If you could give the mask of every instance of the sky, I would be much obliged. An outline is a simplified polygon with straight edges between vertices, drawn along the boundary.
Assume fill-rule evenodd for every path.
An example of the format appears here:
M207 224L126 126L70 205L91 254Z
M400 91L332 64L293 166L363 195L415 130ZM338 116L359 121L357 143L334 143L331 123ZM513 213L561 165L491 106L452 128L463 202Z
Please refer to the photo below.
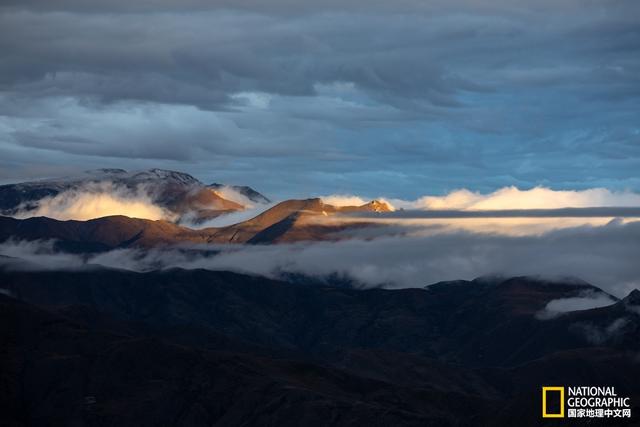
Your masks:
M640 192L640 5L637 0L395 0L330 0L319 2L284 0L194 0L172 1L0 0L0 183L63 175L98 167L137 169L157 167L188 172L203 181L249 185L275 199L324 194L352 194L413 200L425 194L442 195L458 189L487 193L511 186L526 190L540 185L557 190L605 189Z

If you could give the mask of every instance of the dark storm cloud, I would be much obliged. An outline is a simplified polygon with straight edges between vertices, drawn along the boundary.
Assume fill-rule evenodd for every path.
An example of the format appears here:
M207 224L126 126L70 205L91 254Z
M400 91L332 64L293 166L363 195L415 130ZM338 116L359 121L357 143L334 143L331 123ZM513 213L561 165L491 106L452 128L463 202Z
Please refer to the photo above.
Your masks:
M178 2L174 0L143 0L135 2L124 0L113 0L109 2L94 0L4 0L0 6L18 9L27 9L44 11L105 12L116 12L120 13L135 12L164 12L233 9L273 14L285 14L336 11L358 11L363 13L367 11L419 11L423 12L440 10L445 6L455 6L464 5L468 10L469 2L465 0L437 0L426 2L419 0L398 0L390 4L385 0L371 0L364 4L356 0L327 0L323 2L309 2L293 0L273 0L266 2L259 0L247 0L240 2L232 0L183 0ZM526 5L526 1L478 0L473 3L473 10L490 10L510 5ZM543 0L536 3L542 9L555 3L548 0ZM581 1L563 2L570 6L580 5Z
M3 152L1 179L20 178L63 167L92 166L161 166L187 170L202 178L264 185L270 194L295 195L340 192L408 197L467 186L486 192L505 185L583 188L598 186L640 189L639 115L640 77L640 3L629 0L597 2L583 0L563 1L354 1L302 2L290 0L258 1L151 0L141 1L1 1L0 7L0 148Z
M410 31L415 34L403 34L403 22L389 22L378 16L366 18L356 29L349 15L297 17L284 20L268 16L225 11L205 12L191 15L155 14L142 17L145 25L140 25L140 15L79 15L71 13L50 13L18 12L5 12L0 23L6 36L0 46L5 54L0 73L1 81L7 89L34 96L69 95L92 95L106 101L125 99L196 105L201 108L221 108L230 102L229 95L244 91L257 91L283 95L313 95L315 83L353 82L377 97L402 105L413 99L423 99L437 105L449 106L458 104L454 96L457 91L473 89L477 86L444 69L421 44L433 37L415 21ZM380 32L378 41L368 36Z

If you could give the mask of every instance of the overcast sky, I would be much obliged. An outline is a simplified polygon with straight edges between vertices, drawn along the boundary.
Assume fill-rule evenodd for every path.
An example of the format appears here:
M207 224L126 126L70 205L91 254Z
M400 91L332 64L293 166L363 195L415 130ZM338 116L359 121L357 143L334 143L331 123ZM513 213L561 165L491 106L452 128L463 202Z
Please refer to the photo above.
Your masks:
M526 189L539 184L556 189L608 188L640 191L640 2L636 0L393 0L342 0L338 1L262 0L230 1L178 0L0 0L0 182L59 175L95 167L166 168L188 172L205 182L245 183L275 198L338 193L406 198L444 193L461 187L486 193L510 184Z

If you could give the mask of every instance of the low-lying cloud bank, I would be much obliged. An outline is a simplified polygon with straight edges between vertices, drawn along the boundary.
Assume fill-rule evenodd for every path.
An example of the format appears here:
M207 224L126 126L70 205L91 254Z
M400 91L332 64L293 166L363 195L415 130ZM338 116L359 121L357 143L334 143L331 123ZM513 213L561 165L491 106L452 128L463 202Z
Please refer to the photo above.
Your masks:
M212 227L224 227L246 221L259 215L275 205L274 203L262 204L258 203L254 203L247 208L247 209L222 215L212 219L200 222L189 221L181 222L181 224L194 229L200 229Z
M614 341L624 335L624 331L630 323L630 319L625 317L621 317L614 320L607 326L600 326L589 323L580 323L572 327L576 330L582 333L588 341L595 345L601 345L611 341Z
M189 221L189 214L173 212L158 203L153 188L143 184L132 187L118 184L110 181L88 183L63 191L56 195L29 202L19 207L11 216L19 218L42 216L63 220L85 220L114 215L119 215L154 220L179 221L184 225L196 228L225 226L253 218L276 204L258 203L250 200L230 186L221 187L215 190L222 198L244 205L246 210L223 215L208 221ZM435 212L461 212L468 213L479 212L517 210L608 207L640 207L640 194L629 191L613 191L601 188L597 188L579 191L558 191L542 187L538 187L528 190L520 190L514 187L506 187L488 194L483 194L463 189L454 191L444 196L424 196L412 201L383 198L376 198L390 205L393 209L416 210ZM366 204L370 199L352 195L329 195L321 197L325 203L337 206L354 206ZM201 209L210 209L215 207L202 205Z
M131 217L155 220L165 220L172 221L178 218L176 214L155 204L149 194L141 188L131 189L108 182L86 184L79 188L67 190L50 197L46 197L35 202L30 202L28 206L21 206L13 216L17 218L24 218L40 216L44 216L60 220L85 220L114 215L125 215Z
M485 194L464 189L457 190L443 196L434 196L426 195L412 201L389 198L380 198L396 209L452 210L471 211L500 210L533 209L585 208L592 207L640 207L640 194L630 191L613 191L603 188L596 188L576 191L570 190L555 190L543 187L537 187L527 190L522 190L511 186L499 189L491 193ZM329 195L321 198L327 203L341 206L348 205L356 205L365 203L366 199L353 195Z
M253 201L246 196L242 194L232 187L233 186L224 185L215 189L215 192L221 197L239 204L248 208L253 208L257 206L263 204Z
M353 279L363 287L421 287L441 280L468 279L493 274L509 276L522 275L540 275L548 277L575 276L583 279L618 297L625 297L632 289L640 287L640 222L621 223L613 222L599 227L585 226L554 231L537 236L510 236L461 232L442 233L426 236L385 236L370 240L356 239L337 242L324 242L261 246L243 245L218 245L146 250L122 249L85 257L56 253L50 243L6 242L0 246L0 254L26 260L30 266L21 268L76 268L90 264L141 271L174 267L225 270L275 277L279 277L285 272L322 278L333 275Z
M608 295L600 292L589 291L577 297L557 299L550 301L542 311L537 313L536 317L541 320L548 320L560 316L565 313L574 311L585 310L607 306L616 303L616 300L612 298Z

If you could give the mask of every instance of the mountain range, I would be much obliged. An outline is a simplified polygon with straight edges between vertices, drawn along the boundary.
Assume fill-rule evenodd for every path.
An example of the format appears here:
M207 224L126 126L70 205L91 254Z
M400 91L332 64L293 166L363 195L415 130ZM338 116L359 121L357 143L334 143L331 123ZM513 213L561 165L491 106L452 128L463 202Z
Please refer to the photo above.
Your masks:
M228 271L155 267L141 272L89 263L46 265L17 255L0 255L0 401L3 426L300 426L565 426L566 420L540 418L542 385L610 386L631 399L633 418L592 420L587 425L636 425L640 402L640 291L636 289L620 299L581 279L538 276L492 277L417 284L408 289L361 288L351 277L280 274L277 279ZM0 186L0 242L10 246L28 241L37 246L51 241L53 251L41 255L63 260L118 253L148 253L165 248L216 253L219 245L263 245L342 240L350 233L377 226L366 219L393 209L379 200L356 206L336 206L315 198L274 203L250 187L203 183L188 174L154 169L138 173L108 168L74 177ZM31 215L53 199L105 193L146 202L172 213L171 218L155 220L118 215L81 220L64 220ZM253 216L228 225L208 227L206 221L240 213Z
M182 270L142 273L104 269L29 272L4 269L1 273L4 295L0 295L2 322L2 396L5 425L301 425L440 425L444 426L537 425L565 425L551 419L541 424L539 389L546 384L607 384L639 403L640 292L605 307L566 313L543 321L536 316L550 301L603 291L575 280L549 281L529 277L493 278L434 284L423 289L387 290L358 290L278 281L226 272ZM634 425L629 421L610 425Z
M392 210L387 204L375 200L360 206L335 206L324 203L320 198L282 201L250 219L229 226L194 229L181 224L181 218L188 216L197 223L223 215L248 209L251 203L262 204L268 207L269 199L249 187L241 186L204 185L190 175L178 172L155 169L131 174L119 168L86 172L84 177L41 181L0 186L0 208L6 216L0 218L0 242L9 239L57 239L59 247L75 247L84 250L97 250L132 246L149 247L159 244L194 243L269 243L334 239L340 238L335 234L349 227L359 227L362 223L340 224L319 220L335 214L359 212L386 212ZM154 204L178 215L176 220L153 220L123 216L110 216L81 221L71 220L61 221L45 217L29 217L28 212L36 209L43 200L68 192L80 193L105 191L98 184L110 183L107 190L124 189L137 196L143 193ZM245 198L244 204L226 199L218 193L224 188L228 188ZM18 211L22 212L20 219L12 217Z
M190 175L181 172L159 169L131 172L121 169L99 169L87 171L77 176L4 185L0 186L0 212L6 215L13 215L19 212L25 214L36 209L42 201L67 193L73 194L111 192L122 192L125 196L136 197L143 196L148 197L150 202L175 214L179 217L189 214L200 220L210 219L226 213L242 210L250 203L269 203L269 199L248 186L225 186L217 183L206 185ZM230 200L223 197L220 192L227 187L240 196L240 200Z

